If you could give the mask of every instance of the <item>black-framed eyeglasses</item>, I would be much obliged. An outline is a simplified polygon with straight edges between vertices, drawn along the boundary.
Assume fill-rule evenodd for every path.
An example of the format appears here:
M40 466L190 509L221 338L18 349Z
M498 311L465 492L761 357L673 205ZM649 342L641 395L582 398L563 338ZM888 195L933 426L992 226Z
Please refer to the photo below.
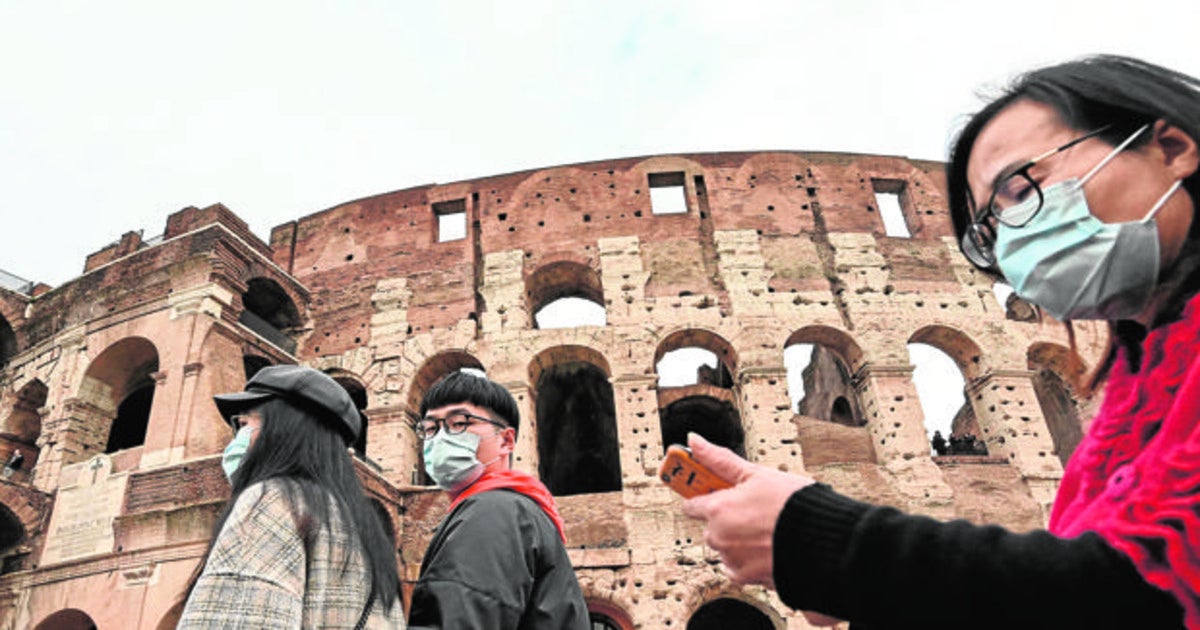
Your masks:
M994 181L988 201L982 208L977 209L960 242L960 249L972 263L984 268L993 266L996 262L994 247L997 229L989 219L989 215L998 222L1010 227L1018 228L1027 225L1043 207L1044 195L1035 178L1030 175L1030 169L1046 159L1069 149L1108 130L1112 125L1105 125L1033 158L1014 169L1001 172Z
M438 433L439 427L449 435L454 435L463 433L472 425L482 422L488 423L501 428L508 428L507 424L485 417L476 415L463 411L455 411L450 413L444 418L426 417L414 422L414 429L418 437L423 440L430 439Z

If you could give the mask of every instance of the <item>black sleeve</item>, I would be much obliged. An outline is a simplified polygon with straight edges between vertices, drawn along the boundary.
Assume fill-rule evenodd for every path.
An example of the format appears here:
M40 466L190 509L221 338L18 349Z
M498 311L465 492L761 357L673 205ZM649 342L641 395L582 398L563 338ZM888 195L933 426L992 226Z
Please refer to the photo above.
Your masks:
M785 506L774 532L774 581L782 601L795 609L816 611L852 621L854 628L1182 628L1183 610L1171 595L1145 582L1129 559L1093 533L1066 540L1043 531L1015 534L997 526L978 526L962 520L943 522L849 499L818 483L794 493Z
M534 562L529 535L535 529L529 521L529 511L520 509L519 498L508 492L486 492L466 500L449 515L427 550L420 577L413 591L409 619L409 628L475 628L504 629L517 627L534 582Z

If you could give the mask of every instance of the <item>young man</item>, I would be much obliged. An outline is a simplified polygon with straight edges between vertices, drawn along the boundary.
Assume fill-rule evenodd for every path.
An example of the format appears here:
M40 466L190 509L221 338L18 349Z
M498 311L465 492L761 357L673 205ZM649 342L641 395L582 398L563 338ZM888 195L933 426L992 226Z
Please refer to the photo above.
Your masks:
M424 396L415 429L423 444L426 471L451 498L449 513L436 530L425 556L413 595L409 621L409 628L470 628L506 630L549 629L587 630L589 622L586 604L566 552L563 523L548 489L535 477L510 468L519 421L516 403L507 389L489 379L457 371L438 381Z

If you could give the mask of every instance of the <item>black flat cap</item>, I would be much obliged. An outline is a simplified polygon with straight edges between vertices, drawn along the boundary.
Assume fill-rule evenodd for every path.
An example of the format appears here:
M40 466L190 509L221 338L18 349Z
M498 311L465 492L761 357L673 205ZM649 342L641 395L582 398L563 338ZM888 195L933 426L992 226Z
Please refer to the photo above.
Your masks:
M295 365L278 365L261 368L247 383L243 392L214 395L214 400L225 421L232 424L231 417L261 404L273 397L281 397L301 408L311 412L336 428L350 444L358 438L364 424L364 420L346 390L329 376L317 370L308 367Z

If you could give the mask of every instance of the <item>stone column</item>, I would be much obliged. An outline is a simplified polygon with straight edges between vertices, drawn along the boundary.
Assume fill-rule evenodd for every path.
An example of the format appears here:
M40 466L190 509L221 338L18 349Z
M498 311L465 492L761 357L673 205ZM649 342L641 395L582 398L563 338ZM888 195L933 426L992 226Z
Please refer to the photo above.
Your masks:
M520 427L518 432L515 450L513 455L512 468L523 471L540 478L538 469L539 465L537 433L538 426L534 401L528 384L522 381L509 381L501 384L514 396L520 416Z
M518 331L532 328L532 317L525 299L525 285L523 273L524 255L521 249L485 254L483 263L484 269L479 291L486 305L486 310L482 313L481 326L483 334L495 334L504 331Z
M745 449L747 458L757 463L787 471L798 471L802 466L800 447L797 441L796 427L792 421L793 414L787 391L787 377L786 368L773 366L743 369L738 376L741 420L745 433Z
M875 365L867 364L853 377L852 382L861 405L878 463L893 475L896 488L910 500L910 507L939 518L953 517L952 491L942 476L940 468L933 462L923 422L923 414L912 378L913 368L909 365Z
M997 370L987 374L968 385L968 394L990 455L1003 456L1011 466L1018 470L1047 518L1063 471L1060 461L1054 453L1054 443L1037 399L1033 381L1035 373L1023 370Z
M651 273L645 270L640 252L640 242L637 236L628 237L600 238L597 245L600 257L601 280L605 296L605 306L608 325L639 324L645 320L645 287Z
M657 470L663 456L664 445L662 440L660 419L657 407L656 376L626 374L611 379L617 427L622 486L626 488L657 483Z
M115 410L106 409L78 398L72 398L63 402L62 416L46 423L37 444L41 452L34 478L34 485L40 489L56 488L62 467L83 461L96 454L103 452L112 422L115 417Z

